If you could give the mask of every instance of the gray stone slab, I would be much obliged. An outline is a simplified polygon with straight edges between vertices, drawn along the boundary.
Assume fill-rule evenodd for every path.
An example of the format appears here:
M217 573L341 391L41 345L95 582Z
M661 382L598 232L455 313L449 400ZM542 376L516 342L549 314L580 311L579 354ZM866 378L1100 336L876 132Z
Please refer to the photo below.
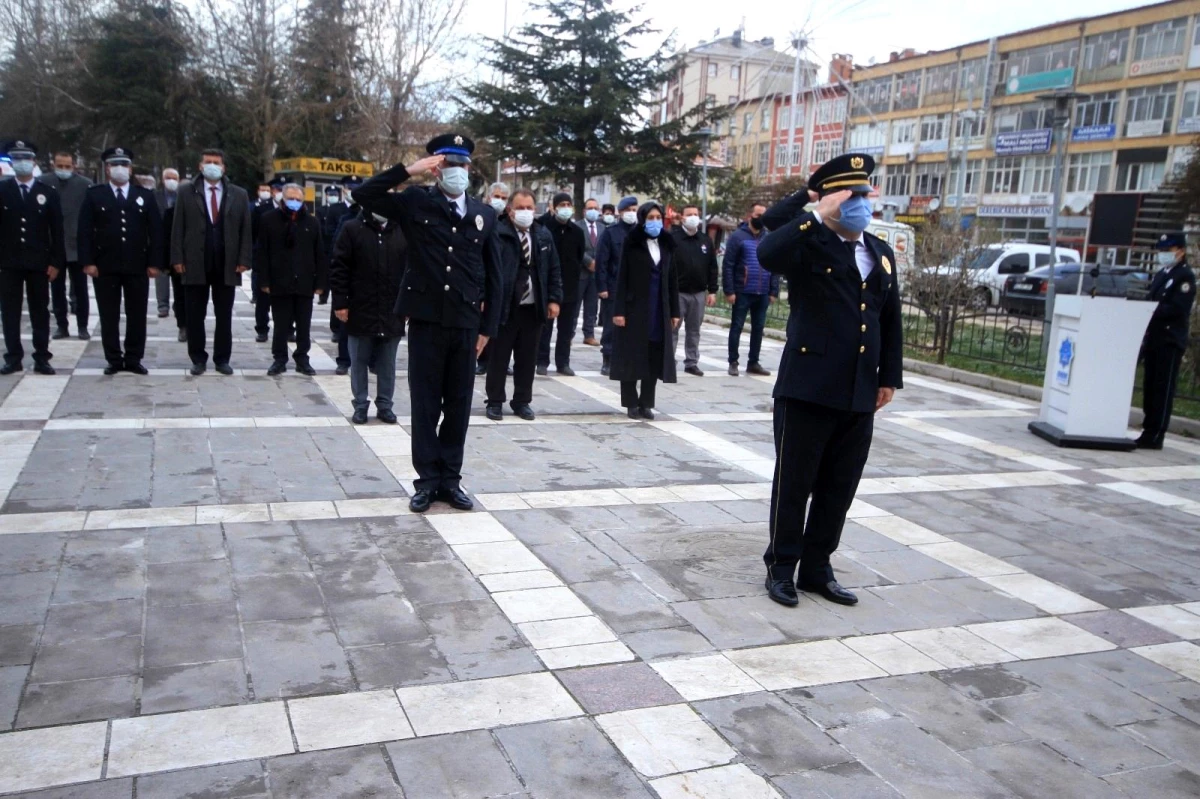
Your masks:
M625 633L681 626L683 620L672 611L669 603L653 594L638 581L624 574L608 580L576 583L572 585L573 590L611 627L618 633Z
M1124 795L1041 742L1026 741L1010 745L986 747L964 752L963 756L1019 796L1034 799L1051 796L1063 799L1119 799Z
M241 575L237 578L238 600L242 616L245 621L261 621L311 618L325 615L327 612L322 594L313 575L308 571L275 574Z
M143 626L143 602L135 600L106 601L52 606L49 611L41 641L42 645L68 643L75 641L114 638L140 634Z
M591 667L564 671L558 674L558 678L575 697L589 714L599 714L682 702L683 698L652 669L644 663L627 663Z
M29 793L24 793L11 795L9 799L132 799L134 780L128 777L127 779L116 779L85 783Z
M6 730L10 728L16 715L21 695L29 670L28 666L18 665L14 666L0 667L0 729Z
M1200 774L1177 765L1170 765L1120 774L1108 775L1104 779L1125 794L1133 796L1144 795L1159 797L1163 799L1192 799L1200 794Z
M0 625L18 625L41 624L45 617L52 593L55 589L55 572L46 571L6 576L4 580L5 589L0 595Z
M19 665L26 665L32 662L41 627L31 624L0 627L0 667Z
M857 799L901 799L901 795L859 762L849 762L826 768L777 777L773 781L790 799L808 799L815 796L824 799L843 799L848 796Z
M650 796L649 792L613 746L600 732L590 719L571 719L498 729L495 733L525 784L535 796L609 799L614 796L629 797Z
M457 558L447 544L437 533L429 531L417 531L408 533L384 536L377 538L379 548L384 558L399 576L401 570L401 565L436 562L457 562Z
M125 637L47 645L40 648L30 676L32 682L55 682L127 675L136 675L140 669L142 639L138 635Z
M146 559L148 563L182 562L221 559L226 556L222 531L219 525L198 525L175 528L154 528L146 531Z
M1134 740L1146 744L1190 771L1200 774L1200 753L1194 743L1200 739L1200 725L1181 717L1172 716L1165 718L1131 724L1121 728L1122 732L1128 735Z
M1178 637L1156 626L1122 612L1114 610L1106 610L1072 615L1064 618L1071 623L1097 635L1123 648L1128 648L1158 644L1179 640Z
M620 569L614 561L589 542L580 541L571 543L551 544L532 547L533 552L565 581L569 584L609 579L616 577Z
M345 655L329 622L323 618L249 623L244 625L245 648L256 697L261 700L284 697L350 691L354 686Z
M242 644L237 611L232 601L176 606L148 606L146 613L146 637L144 663L147 668L154 668L237 658L242 657Z
M346 650L356 681L362 690L392 688L409 685L452 681L453 677L445 658L437 649L432 639L427 639L372 646L350 647Z
M444 653L448 665L457 680L472 680L529 673L543 670L544 666L531 648L523 646L518 648L471 653L458 652L451 650Z
M147 602L153 605L178 605L233 600L232 580L227 561L204 561L197 562L151 564L146 567L148 581Z
M359 799L363 797L400 797L404 795L395 781L379 746L362 747L296 754L272 759L267 762L272 794L297 799Z
M359 646L427 639L429 631L418 616L415 610L402 594L382 594L329 599L329 607L339 638L345 646Z
M230 558L234 572L239 575L273 574L283 572L309 571L309 563L299 539L294 535L287 536L234 539L229 542Z
M141 696L141 710L143 714L180 711L239 704L251 701L243 661L239 659L161 668L145 668Z
M786 637L781 631L766 620L766 615L773 611L771 602L766 595L752 597L717 599L677 603L673 607L677 614L690 623L718 649L758 646L785 642Z
M925 627L945 627L992 621L990 617L938 591L936 587L939 581L904 585L877 586L866 591L915 617Z
M520 648L524 646L516 630L491 600L465 601L421 606L418 611L435 640L439 650L448 655L452 653L477 653Z
M1021 695L1027 692L1036 692L1037 688L1034 684L1001 666L992 665L953 670L934 672L933 676L943 682L973 699L982 700Z
M894 717L897 712L858 683L841 683L780 691L779 696L824 730L871 723Z
M1200 724L1200 684L1186 678L1174 681L1144 686L1134 689L1138 694L1191 721Z
M406 562L389 559L391 566L399 580L408 599L418 605L488 599L489 593L460 561Z
M38 727L133 716L136 709L136 677L131 675L60 683L32 684L27 686L16 721L16 728Z
M1132 652L1118 650L1073 656L1068 659L1120 685L1137 689L1146 686L1173 681L1178 678L1177 673L1156 664Z
M1028 739L1028 734L1010 724L987 708L955 691L945 684L926 674L916 674L874 680L863 684L874 695L903 714L920 727L956 751L1016 742Z
M248 761L159 774L146 775L137 778L138 799L270 799L271 795L261 761Z
M970 577L938 580L927 583L933 590L947 597L949 601L960 603L964 606L983 614L990 621L998 621L1031 618L1042 614L1035 606L1004 594L978 579Z
M389 743L386 748L407 799L475 799L517 794L523 787L490 733L485 730Z
M661 658L709 652L714 649L711 643L693 628L687 626L669 629L659 629L623 634L620 639L641 658L648 661Z
M1096 673L1080 663L1067 659L1047 659L1008 664L1009 670L1086 713L1107 725L1116 727L1138 721L1150 720L1168 715L1164 709L1132 692L1128 689L1108 680L1096 678Z
M32 533L15 536L9 536L3 551L0 555L0 574L8 575L57 569L62 556L64 538L61 534L51 533Z
M379 551L373 549L337 555L316 556L313 565L314 572L324 594L330 601L382 594L397 593L403 591L400 584Z
M720 732L747 761L768 775L775 776L831 766L851 761L852 757L816 724L782 699L768 693L757 693L696 703L695 709Z

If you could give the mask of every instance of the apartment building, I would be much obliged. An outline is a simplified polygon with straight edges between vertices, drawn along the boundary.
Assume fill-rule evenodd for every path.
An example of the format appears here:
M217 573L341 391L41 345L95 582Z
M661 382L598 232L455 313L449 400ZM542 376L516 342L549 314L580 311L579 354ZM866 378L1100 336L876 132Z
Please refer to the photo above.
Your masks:
M1060 238L1068 243L1083 243L1095 192L1143 192L1156 190L1189 157L1200 125L1200 0L1173 0L1117 13L1072 20L921 55L908 51L894 54L887 63L854 68L845 148L875 154L879 160L876 176L883 201L897 206L902 221L919 224L928 212L939 207L956 208L995 223L1007 237L1045 240L1053 201L1053 103L1037 96L1065 88L1088 95L1073 104L1069 126Z

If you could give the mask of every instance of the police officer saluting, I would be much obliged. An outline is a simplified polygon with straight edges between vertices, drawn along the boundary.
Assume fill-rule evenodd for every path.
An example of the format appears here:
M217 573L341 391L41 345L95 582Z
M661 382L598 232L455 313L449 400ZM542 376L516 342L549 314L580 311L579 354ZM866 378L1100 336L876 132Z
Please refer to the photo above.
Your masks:
M446 501L458 510L470 510L474 503L461 487L463 453L472 401L476 357L498 328L501 291L496 215L492 207L467 196L469 162L475 144L459 134L445 134L431 139L426 148L431 155L408 167L399 164L375 176L353 192L354 200L366 210L399 223L409 244L408 265L394 313L409 319L409 388L411 397L413 465L418 475L409 507L416 513L425 512L436 498ZM395 194L388 191L411 178L431 174L437 179L436 187L409 187ZM439 414L443 415L441 429L437 425Z
M16 179L0 182L0 306L6 350L0 376L22 371L24 350L21 341L21 322L23 295L28 297L34 356L34 372L52 376L56 371L49 365L50 315L49 308L50 284L65 266L65 249L63 221L59 198L56 191L34 179L34 161L37 151L33 143L20 140L5 144L5 152L11 160Z
M158 276L164 253L162 221L153 192L130 181L132 150L115 146L101 153L107 177L106 182L89 187L80 214L78 247L83 271L94 279L105 357L108 364L103 373L111 376L123 370L141 375L148 374L142 362L145 352L149 279ZM121 347L120 324L122 296L125 304L126 330L124 352Z
M798 605L796 571L800 589L817 593L836 604L855 605L858 597L838 584L830 564L871 447L874 413L886 405L902 383L902 332L899 292L892 248L865 230L872 217L868 196L874 161L870 156L850 153L827 162L809 179L808 190L780 201L762 217L769 232L759 243L758 256L763 267L788 279L790 311L787 327L787 342L775 385L774 431L777 456L770 513L770 540L763 557L767 568L766 588L771 599L785 605ZM810 200L817 204L812 213L802 210Z
M1186 262L1186 241L1183 233L1162 234L1157 244L1157 259L1160 269L1151 282L1149 290L1149 299L1158 303L1147 329L1142 352L1144 369L1143 390L1144 430L1136 442L1139 448L1160 450L1169 427L1178 373L1183 355L1188 345L1191 312L1195 298L1196 279L1193 271Z

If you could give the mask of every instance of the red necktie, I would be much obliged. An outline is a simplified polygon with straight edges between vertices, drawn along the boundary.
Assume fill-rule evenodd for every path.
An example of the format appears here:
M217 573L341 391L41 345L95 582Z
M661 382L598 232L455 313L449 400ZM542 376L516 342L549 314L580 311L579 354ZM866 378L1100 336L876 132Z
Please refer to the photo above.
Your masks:
M211 220L214 225L218 221L219 209L217 198L217 189L214 185L210 187L211 197Z
M596 243L596 238L595 227L594 223L589 223L589 232L590 244L594 247Z

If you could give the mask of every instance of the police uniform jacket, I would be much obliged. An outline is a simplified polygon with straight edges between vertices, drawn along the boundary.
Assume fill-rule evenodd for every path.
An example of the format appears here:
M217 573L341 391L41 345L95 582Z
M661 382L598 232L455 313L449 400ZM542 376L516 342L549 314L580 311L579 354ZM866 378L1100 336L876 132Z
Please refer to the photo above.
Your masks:
M79 220L79 216L87 189L92 185L91 181L82 175L74 174L64 182L53 171L39 176L36 180L56 190L58 194L63 217L64 240L66 260L70 263L78 262L77 240Z
M79 261L82 266L96 265L101 276L117 274L144 274L148 268L163 269L163 226L157 203L152 191L132 183L126 185L126 198L124 204L119 204L115 193L108 183L94 185L88 188L80 215L78 249Z
M364 218L354 218L343 223L334 245L330 274L330 284L333 311L349 310L346 329L350 336L374 336L393 338L404 334L404 320L393 312L403 279L407 246L404 234L399 225L391 222L383 226L367 213Z
M1145 344L1150 347L1172 347L1182 351L1187 349L1189 335L1191 311L1195 300L1196 282L1194 271L1183 261L1179 261L1175 266L1156 275L1151 284L1149 299L1159 302L1147 329Z
M864 242L875 266L863 281L852 252L834 231L823 224L809 211L784 222L762 238L757 251L761 266L787 279L790 310L787 326L787 340L773 396L801 400L841 410L865 413L874 412L878 387L902 387L902 322L894 253L886 242L864 231ZM769 228L787 213L764 214L764 224ZM795 203L790 197L784 203Z
M613 225L605 229L600 235L597 242L595 258L597 291L611 293L614 289L620 265L625 238L635 226L629 225L622 221L618 221Z
M182 278L183 285L204 285L208 282L205 267L206 228L208 224L207 198L205 194L206 181L200 175L193 180L181 182L178 189L171 233L170 265L184 263L185 271ZM251 267L253 262L250 204L246 191L223 178L223 191L219 212L223 229L224 251L223 278L226 286L241 286L241 276L237 271L238 266Z
M0 180L0 270L44 272L50 265L61 270L66 263L63 221L59 196L53 188L34 180L30 187L27 200L22 200L22 193L15 179Z
M302 205L294 215L286 209L276 208L264 213L260 221L255 263L260 289L269 289L271 295L312 295L316 290L325 291L328 285L328 263L320 224Z
M259 225L264 214L269 211L278 207L272 200L265 201L257 200L251 209L251 228L253 241L257 244L259 232Z
M493 209L470 197L466 198L466 214L459 220L450 202L436 186L411 186L398 193L388 190L409 178L405 165L397 165L373 177L353 191L354 200L364 208L400 224L408 244L407 263L403 285L394 311L397 315L446 327L476 330L482 335L493 337L498 329L501 308L500 253L495 229L497 220Z
M551 233L536 220L529 230L531 251L530 275L534 290L534 307L539 311L539 318L547 319L548 303L563 304L563 291L561 265ZM497 224L497 235L499 239L501 255L501 277L502 289L500 315L500 325L508 323L512 304L518 300L516 284L520 264L523 257L519 233L509 219L503 217Z

